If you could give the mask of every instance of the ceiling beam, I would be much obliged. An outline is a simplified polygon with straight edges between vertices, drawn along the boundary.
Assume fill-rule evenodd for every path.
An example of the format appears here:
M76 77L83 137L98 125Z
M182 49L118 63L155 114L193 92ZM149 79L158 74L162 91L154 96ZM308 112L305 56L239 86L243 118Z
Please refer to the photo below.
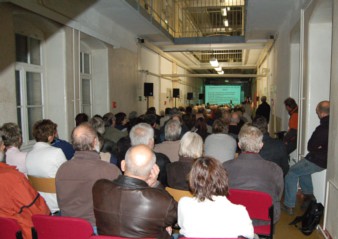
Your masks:
M254 78L265 77L265 75L249 74L162 74L159 76L164 77L168 77L177 78L182 77L201 78Z
M228 44L198 44L200 45L195 44L181 45L172 45L162 46L160 47L162 51L167 52L191 52L198 51L229 50L252 49L264 49L266 42L260 42L256 43L248 43Z

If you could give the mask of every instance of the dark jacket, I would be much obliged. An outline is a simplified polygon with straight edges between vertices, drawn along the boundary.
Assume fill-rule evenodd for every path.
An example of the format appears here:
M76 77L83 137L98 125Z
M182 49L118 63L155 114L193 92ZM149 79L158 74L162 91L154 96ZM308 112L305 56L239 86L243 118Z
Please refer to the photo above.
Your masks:
M163 186L167 186L168 185L167 178L167 173L166 169L167 165L171 163L171 162L167 156L166 155L162 153L154 152L156 157L156 163L158 166L160 170L160 172L158 176L158 180L162 183Z
M264 143L263 147L259 153L263 159L273 162L280 166L283 171L283 175L285 176L289 169L289 156L287 152L286 148L284 144L281 140L271 138L267 132L263 137L263 143Z
M270 110L271 112L270 105L268 103L264 102L262 102L258 107L256 111L256 117L258 116L262 116L266 118L267 123L269 123L270 115Z
M172 163L168 165L167 164L167 169L168 185L169 187L182 190L189 190L189 184L188 179L187 177L192 167L194 160L193 158L182 157L180 156L178 161Z
M97 181L93 187L93 195L94 211L99 235L105 235L118 236L134 238L158 238L165 239L170 237L165 228L172 225L177 221L177 202L162 188L150 188L145 181L127 176L120 176L117 180L111 181L104 179Z
M276 164L263 159L259 154L251 153L241 153L237 159L227 161L223 163L223 167L228 171L229 185L230 188L249 190L253 190L265 192L270 194L273 199L274 209L274 224L278 221L280 217L280 202L284 188L284 184L283 173L280 167Z
M320 120L320 125L316 128L308 142L308 144L307 148L309 152L306 156L305 158L309 161L317 165L322 168L327 168L327 163L328 143L329 121L329 116L326 116Z

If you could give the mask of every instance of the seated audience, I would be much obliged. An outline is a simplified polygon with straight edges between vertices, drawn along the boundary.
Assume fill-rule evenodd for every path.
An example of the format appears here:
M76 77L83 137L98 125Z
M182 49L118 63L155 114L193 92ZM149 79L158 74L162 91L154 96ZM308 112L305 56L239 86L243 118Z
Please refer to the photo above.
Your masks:
M201 117L196 119L194 127L192 129L193 132L195 132L202 137L203 141L204 141L209 134L208 132L207 125L205 118Z
M147 145L152 151L154 147L154 130L149 124L145 123L139 123L132 128L129 135L131 141L131 145L134 146L142 144ZM166 186L168 185L167 180L167 173L166 168L169 163L170 165L170 161L168 157L162 153L154 152L156 157L156 163L159 168L160 172L159 171L158 179L162 184L162 185Z
M88 115L84 113L81 113L77 114L75 119L76 123L76 127L77 126L84 122L88 122L89 117L88 116Z
M179 160L168 165L166 169L168 177L168 186L172 188L183 190L189 190L188 175L194 162L197 158L201 157L203 152L203 141L201 137L197 133L191 132L187 132L182 138L180 142L179 156Z
M55 123L55 134L53 142L50 144L53 146L61 149L65 155L66 159L69 160L74 156L75 150L74 150L72 145L68 142L59 138L57 129L57 125Z
M212 158L203 157L196 160L189 175L189 182L191 191L194 198L184 197L179 201L178 210L178 224L181 228L180 233L186 237L203 238L236 238L240 236L247 238L254 238L254 232L252 222L245 207L241 205L232 204L227 198L228 192L228 179L226 170L221 165L218 161Z
M236 148L237 150L237 144L235 139L231 136L227 134L226 133L226 127L222 121L220 120L215 120L212 127L213 133L206 138L204 146L204 152L205 156L209 156L214 158L220 161L220 162L224 162L235 158Z
M121 173L119 169L116 166L100 160L100 156L97 150L99 147L99 140L96 132L90 124L86 123L83 123L75 128L72 133L72 143L76 151L73 159L61 165L56 175L56 183L57 197L62 216L78 217L86 220L91 223L95 232L96 228L95 218L93 209L92 192L92 187L97 180L105 178L105 179L112 180L116 179Z
M267 125L267 121L264 116L259 116L255 118L253 122L253 126L257 127L263 134L263 146L259 153L263 159L274 162L280 166L283 171L283 175L285 176L289 169L289 156L287 152L286 148L282 141L277 139L274 139L269 135Z
M129 120L128 120L127 116L124 112L120 112L115 115L115 128L121 131L127 131L128 125Z
M170 161L173 162L178 161L179 158L178 155L180 143L181 125L179 121L177 120L173 120L173 119L168 121L165 125L165 139L166 140L159 144L155 144L154 151L157 152L162 153L169 157Z
M156 161L155 155L149 147L145 145L138 145L130 148L125 155L125 159L121 164L124 175L113 181L102 179L96 182L93 187L93 195L94 211L99 235L106 235L136 238L158 238L165 239L170 238L171 225L175 223L177 219L177 202L163 189L161 184L157 180L159 170L155 163Z
M118 141L122 138L128 135L128 132L126 131L122 131L116 128L115 127L116 122L114 114L109 112L103 116L103 119L105 123L105 131L103 135L104 139L109 140L117 144Z
M2 138L3 142L6 149L6 163L9 165L15 166L19 171L25 174L27 174L26 163L26 158L27 152L21 152L19 149L22 144L22 140L21 131L18 125L14 123L6 123L1 126Z
M55 123L48 119L44 119L36 122L33 126L33 136L36 141L31 151L27 153L26 162L27 174L37 177L48 178L55 178L56 173L59 168L63 163L67 161L63 152L61 149L51 146L50 143L53 142L55 134ZM39 192L46 201L49 208L52 213L57 213L59 210L56 195L55 193L49 193Z
M31 219L32 215L38 214L49 215L50 212L44 200L40 195L31 185L25 176L21 173L15 169L15 167L7 165L4 163L0 163L0 190L1 194L0 201L0 217L10 218L14 219L18 222L22 229L24 239L32 239L31 228L34 226Z
M263 134L258 128L251 126L243 126L238 136L239 140L239 146L242 152L237 159L224 162L223 167L228 171L230 188L249 190L254 190L269 193L273 200L274 208L274 224L280 219L280 202L283 192L284 181L283 178L283 171L276 163L265 160L258 154L263 145L262 138L263 140ZM262 222L254 221L254 226L259 224Z
M238 135L240 130L244 123L245 122L241 122L239 113L237 112L233 112L231 115L230 122L228 128L228 132L231 136L232 135L237 138L237 134Z

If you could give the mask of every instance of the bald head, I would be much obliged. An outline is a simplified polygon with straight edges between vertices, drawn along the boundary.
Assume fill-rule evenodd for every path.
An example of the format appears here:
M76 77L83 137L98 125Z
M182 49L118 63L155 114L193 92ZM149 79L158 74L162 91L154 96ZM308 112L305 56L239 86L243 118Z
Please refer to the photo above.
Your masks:
M96 144L98 140L97 138L97 134L94 128L88 123L82 123L73 130L72 135L72 142L73 146L76 151L87 151L94 150L95 148L95 144Z
M328 116L330 112L330 102L328 101L322 101L318 103L316 110L316 112L319 118L322 118Z
M126 176L140 178L145 180L149 175L156 161L156 158L153 152L148 146L144 145L138 145L130 148L127 152L125 156L125 160L122 167Z

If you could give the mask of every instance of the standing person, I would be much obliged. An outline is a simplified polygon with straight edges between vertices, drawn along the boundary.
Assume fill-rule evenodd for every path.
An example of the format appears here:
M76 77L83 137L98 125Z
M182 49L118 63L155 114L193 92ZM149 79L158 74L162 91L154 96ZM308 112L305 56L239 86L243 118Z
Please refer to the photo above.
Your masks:
M297 141L298 121L298 106L295 100L294 99L289 97L290 98L285 99L284 103L285 107L288 112L290 116L288 126L288 130L285 136L284 137L283 141L286 146L288 154L292 153L297 147Z
M302 208L306 208L312 198L314 198L313 193L313 187L311 175L314 173L319 172L327 168L328 141L329 125L330 101L322 101L317 105L316 110L317 115L320 120L320 124L315 130L310 138L308 142L307 148L309 152L306 156L291 167L288 173L285 178L285 191L284 204L281 208L286 211L291 215L293 214L293 208L295 207L297 190L297 185L298 181L304 195L304 200Z
M93 201L97 227L99 235L107 235L134 238L154 238L169 239L170 235L171 227L177 220L177 203L163 188L161 184L157 181L159 170L155 163L156 159L155 155L149 147L145 145L138 145L130 148L125 155L125 159L121 163L121 167L124 175L113 181L105 179L98 180L93 187Z
M264 116L266 120L268 124L269 122L270 116L270 112L271 110L270 105L265 101L267 100L266 96L262 96L261 98L261 102L262 102L258 107L256 111L256 117L259 116Z
M27 153L26 162L27 174L37 177L48 178L55 178L56 173L59 168L63 163L67 161L62 149L51 146L55 136L55 130L56 126L55 123L48 119L44 119L36 122L33 126L33 136L36 141L31 151ZM46 202L50 210L53 214L59 211L56 195L55 193L49 193L39 192Z
M18 170L26 175L27 174L26 163L26 158L27 152L22 152L19 150L22 144L22 140L21 131L18 125L14 123L5 123L1 128L3 142L6 149L6 154L5 152L6 158L6 163L9 165L15 166Z
M103 178L113 180L117 178L121 173L119 169L114 165L100 160L100 155L98 151L100 147L97 133L93 127L88 123L82 123L73 130L72 135L72 143L75 150L74 158L61 165L56 174L56 187L58 204L60 208L62 216L78 217L86 220L92 224L95 233L96 231L96 224L93 210L92 191L92 187L96 181Z
M226 170L222 166L216 159L203 157L196 160L192 167L189 177L189 185L194 198L184 197L179 201L178 210L178 224L181 228L180 233L186 237L205 238L236 238L240 236L247 238L254 238L254 232L252 222L244 206L232 204L227 198L228 192L228 178Z

